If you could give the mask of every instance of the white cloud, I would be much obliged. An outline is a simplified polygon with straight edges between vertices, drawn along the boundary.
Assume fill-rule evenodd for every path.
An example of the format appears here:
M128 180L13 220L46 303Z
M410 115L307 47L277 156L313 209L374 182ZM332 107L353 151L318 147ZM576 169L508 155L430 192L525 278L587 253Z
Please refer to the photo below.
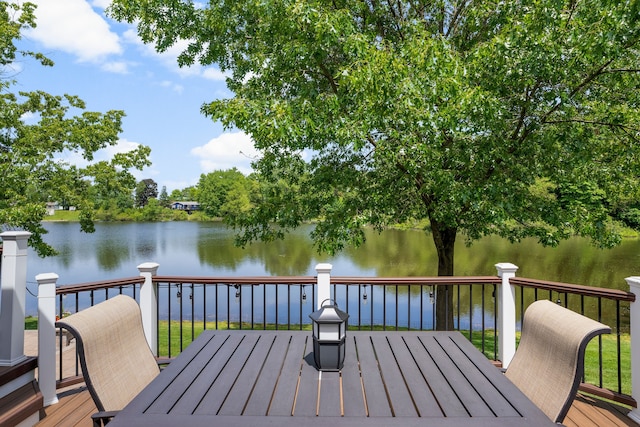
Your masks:
M172 81L165 80L160 83L160 86L168 88L182 95L184 88L182 85L171 82Z
M207 79L217 81L225 81L225 80L228 76L227 74L223 72L216 68L207 68L203 70L202 76Z
M121 61L115 61L111 62L107 62L103 64L101 68L105 71L118 74L129 74L129 64L125 62Z
M93 6L103 8L101 9L106 9L111 3L113 1L109 0L93 0L91 3Z
M95 157L96 160L110 160L115 154L120 153L124 153L132 151L138 148L140 144L135 142L129 141L126 139L122 138L114 145L109 146L97 151Z
M20 73L23 69L23 65L19 62L13 62L6 65L0 65L0 79L11 79Z
M179 67L177 60L179 55L188 48L189 41L185 40L180 40L163 52L157 52L152 44L144 44L134 29L128 29L123 34L123 39L127 42L136 46L144 56L154 58L162 64L167 69L183 77L192 76L199 76L209 80L224 82L228 74L221 72L217 67L202 67L201 65L195 64L189 67Z
M56 157L56 159L81 168L100 161L110 161L116 153L124 153L135 150L141 144L123 139L119 139L115 145L109 146L95 152L93 160L90 162L84 159L79 153L73 152L66 152Z
M188 47L188 41L179 41L174 45L170 47L164 52L156 52L153 44L145 44L138 35L134 28L126 30L123 34L123 39L127 42L137 47L144 56L154 58L163 64L164 67L183 76L192 75L196 75L200 73L200 67L180 68L177 63L177 59L180 53Z
M122 53L118 35L111 31L107 22L98 14L91 7L85 0L31 0L39 6L35 10L37 27L29 32L29 37L38 41L48 48L61 50L74 55L82 62L101 62L107 56ZM100 5L108 2L100 1Z
M226 170L235 167L246 175L252 172L250 163L261 155L255 148L252 139L246 134L242 132L229 132L212 139L206 144L192 149L191 154L199 158L201 168L204 173L208 173L214 170Z

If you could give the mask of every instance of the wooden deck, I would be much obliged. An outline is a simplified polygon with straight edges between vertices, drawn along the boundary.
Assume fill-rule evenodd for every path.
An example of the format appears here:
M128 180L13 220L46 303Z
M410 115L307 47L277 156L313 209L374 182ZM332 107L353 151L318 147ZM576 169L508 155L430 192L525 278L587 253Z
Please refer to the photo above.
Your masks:
M594 398L584 394L579 394L563 423L566 427L639 427L625 415L630 410L622 406L614 405ZM86 388L81 387L61 393L59 403L44 409L42 416L45 417L35 427L52 427L56 426L75 427L92 427L92 422L89 416L97 410Z

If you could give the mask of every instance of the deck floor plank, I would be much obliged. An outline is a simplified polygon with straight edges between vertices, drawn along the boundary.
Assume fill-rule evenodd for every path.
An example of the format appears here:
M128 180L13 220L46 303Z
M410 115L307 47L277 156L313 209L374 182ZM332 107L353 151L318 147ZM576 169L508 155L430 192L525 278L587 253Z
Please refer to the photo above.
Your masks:
M621 406L611 404L584 394L579 394L574 401L564 422L567 427L573 426L578 427L604 426L621 427L637 427L637 424L626 416L628 410Z
M88 391L83 387L72 390L59 397L59 403L44 408L44 418L41 417L41 421L35 425L38 427L69 426L88 427L92 426L91 415L98 411Z

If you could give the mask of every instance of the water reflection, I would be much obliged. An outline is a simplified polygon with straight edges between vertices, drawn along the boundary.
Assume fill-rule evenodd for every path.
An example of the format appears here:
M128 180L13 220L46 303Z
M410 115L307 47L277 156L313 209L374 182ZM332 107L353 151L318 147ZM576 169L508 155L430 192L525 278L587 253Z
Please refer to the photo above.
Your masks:
M160 263L159 275L211 276L242 275L315 275L315 266L322 261L333 264L333 276L434 276L437 272L437 259L431 236L416 230L387 230L380 234L367 229L365 245L357 249L351 248L333 257L318 255L308 236L313 226L305 226L290 233L285 241L255 244L243 249L235 246L233 233L220 223L169 222L165 223L98 223L94 234L81 233L77 223L45 223L49 233L44 239L58 249L61 255L45 259L39 258L30 250L28 261L28 277L30 290L35 293L34 278L38 273L53 272L60 276L59 284L71 284L138 275L137 265L148 261ZM455 275L496 275L495 263L510 262L519 266L518 276L628 290L624 277L640 274L640 239L626 240L618 248L603 250L592 247L586 239L574 238L562 243L556 248L544 248L531 239L515 245L496 237L487 237L467 248L460 240L456 248ZM469 310L468 296L463 288L460 298L465 310ZM29 298L27 312L35 312L35 298Z

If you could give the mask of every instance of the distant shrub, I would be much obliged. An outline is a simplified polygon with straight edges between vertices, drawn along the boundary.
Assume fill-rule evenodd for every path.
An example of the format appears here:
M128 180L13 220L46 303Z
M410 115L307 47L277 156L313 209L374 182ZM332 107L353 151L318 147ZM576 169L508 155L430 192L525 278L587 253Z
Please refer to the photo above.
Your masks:
M633 208L621 213L620 218L624 223L626 225L632 228L639 229L640 227L640 209Z

